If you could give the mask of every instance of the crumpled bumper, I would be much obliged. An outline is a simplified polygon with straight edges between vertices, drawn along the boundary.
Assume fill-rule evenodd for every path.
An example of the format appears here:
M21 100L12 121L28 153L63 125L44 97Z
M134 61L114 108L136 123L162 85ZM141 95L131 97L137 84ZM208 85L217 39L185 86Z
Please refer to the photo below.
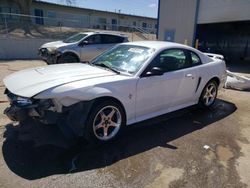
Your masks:
M4 114L7 115L8 118L13 121L17 121L21 122L27 119L28 118L32 118L41 122L45 124L56 124L57 121L59 116L59 113L44 109L40 109L39 107L35 108L31 107L19 107L14 105L10 105L12 106L8 107L4 110Z
M28 116L28 110L26 109L15 106L11 106L9 107L8 107L4 110L4 114L7 115L10 120L15 121L24 121Z
M4 114L7 115L10 120L15 121L19 121L19 122L23 121L29 117L35 119L39 120L46 124L52 124L56 123L58 116L59 113L54 109L54 105L52 100L48 99L41 100L37 99L21 97L11 93L7 88L4 93L6 94L10 102L10 106L8 107L4 110Z
M57 60L60 55L61 54L53 53L48 52L48 50L46 48L42 48L38 50L38 54L43 60L47 62L47 64L56 64L57 62Z

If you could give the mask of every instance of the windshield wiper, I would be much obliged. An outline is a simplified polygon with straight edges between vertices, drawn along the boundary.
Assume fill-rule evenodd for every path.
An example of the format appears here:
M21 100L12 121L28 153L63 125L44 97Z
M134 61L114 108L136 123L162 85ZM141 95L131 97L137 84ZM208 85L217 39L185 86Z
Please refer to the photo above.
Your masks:
M120 72L111 67L110 67L107 65L103 63L99 63L101 64L95 64L93 65L98 66L106 68L118 74L120 74Z

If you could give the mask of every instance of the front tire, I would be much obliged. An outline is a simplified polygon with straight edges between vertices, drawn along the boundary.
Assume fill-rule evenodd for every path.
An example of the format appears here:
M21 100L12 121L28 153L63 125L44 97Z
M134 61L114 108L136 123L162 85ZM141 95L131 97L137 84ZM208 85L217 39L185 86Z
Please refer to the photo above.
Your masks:
M100 143L106 143L111 141L117 138L125 125L126 118L125 117L125 113L123 109L117 102L111 101L104 101L106 102L102 102L91 110L89 117L86 123L86 127L84 132L86 140L93 144Z
M58 64L69 63L74 63L79 62L78 58L73 55L65 54L66 55L62 55L62 56L58 58L57 62Z
M217 97L218 89L218 83L217 85L216 81L212 80L213 81L208 82L206 86L205 86L203 90L200 98L199 103L201 107L208 108L212 106L214 104Z

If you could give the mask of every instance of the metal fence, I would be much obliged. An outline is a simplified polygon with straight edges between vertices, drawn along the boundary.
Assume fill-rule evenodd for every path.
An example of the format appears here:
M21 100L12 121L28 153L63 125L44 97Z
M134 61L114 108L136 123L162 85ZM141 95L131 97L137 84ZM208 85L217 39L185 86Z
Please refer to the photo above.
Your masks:
M156 29L154 28L131 26L132 25L111 24L100 22L92 21L96 19L87 18L89 19L73 18L72 19L68 18L67 19L58 17L53 18L49 17L42 17L38 16L17 14L9 13L0 13L0 35L11 37L11 36L16 37L21 36L21 33L24 33L24 35L31 35L35 37L48 38L46 37L55 38L61 38L76 32L88 30L103 30L123 32L134 33L143 39L148 40L146 39L154 40L155 38Z

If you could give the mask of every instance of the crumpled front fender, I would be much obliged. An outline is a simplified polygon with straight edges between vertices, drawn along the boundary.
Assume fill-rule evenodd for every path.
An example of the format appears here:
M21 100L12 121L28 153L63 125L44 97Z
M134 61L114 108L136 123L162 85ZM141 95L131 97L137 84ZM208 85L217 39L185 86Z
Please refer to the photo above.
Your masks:
M67 138L78 137L83 136L84 130L89 113L92 106L94 102L94 100L90 101L77 103L68 107L64 107L62 115L57 124L59 128L62 132Z
M81 101L90 101L96 98L102 97L113 96L111 91L109 89L105 88L98 87L94 87L76 88L68 88L64 87L60 86L62 87L58 87L47 90L35 96L34 98L41 99L54 99L62 105L67 107L77 103Z

